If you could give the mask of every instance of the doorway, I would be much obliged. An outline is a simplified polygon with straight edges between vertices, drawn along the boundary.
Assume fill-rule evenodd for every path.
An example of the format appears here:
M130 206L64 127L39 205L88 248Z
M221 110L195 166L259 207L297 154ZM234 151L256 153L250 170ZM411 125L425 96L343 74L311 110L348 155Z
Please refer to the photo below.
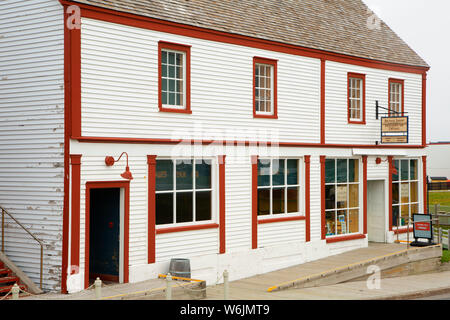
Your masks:
M128 249L129 201L129 182L88 182L86 185L86 227L85 234L86 238L85 257L85 288L94 282L98 276L102 281L121 283L128 282Z
M367 216L368 240L371 242L386 243L386 231L385 192L385 180L368 180L367 183Z

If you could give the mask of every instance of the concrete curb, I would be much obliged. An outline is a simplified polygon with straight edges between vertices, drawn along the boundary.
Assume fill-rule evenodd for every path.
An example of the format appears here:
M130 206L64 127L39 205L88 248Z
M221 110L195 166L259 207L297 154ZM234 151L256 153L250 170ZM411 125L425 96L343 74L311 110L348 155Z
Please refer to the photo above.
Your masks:
M427 289L403 294L374 298L362 299L365 300L410 300L420 298L450 293L450 287L441 287L443 288Z

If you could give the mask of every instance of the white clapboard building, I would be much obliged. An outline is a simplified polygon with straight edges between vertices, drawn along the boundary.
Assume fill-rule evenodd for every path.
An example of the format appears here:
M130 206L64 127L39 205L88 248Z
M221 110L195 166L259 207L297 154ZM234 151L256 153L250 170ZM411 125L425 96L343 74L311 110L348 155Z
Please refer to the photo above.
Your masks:
M110 281L131 283L158 277L158 273L167 273L171 259L189 259L192 277L214 284L226 268L232 280L276 270L367 246L369 242L393 242L398 232L405 234L410 215L426 210L426 79L429 66L360 0L235 0L219 1L197 0L73 0L2 0L0 10L0 206L43 243L43 290L74 292L88 287L97 276ZM40 245L5 214L4 253L36 283L40 283Z

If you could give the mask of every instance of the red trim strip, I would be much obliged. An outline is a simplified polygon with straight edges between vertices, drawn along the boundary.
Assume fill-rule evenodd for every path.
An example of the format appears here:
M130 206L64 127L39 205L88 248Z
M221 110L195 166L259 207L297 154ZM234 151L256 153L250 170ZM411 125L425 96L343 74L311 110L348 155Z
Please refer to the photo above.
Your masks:
M308 242L310 241L310 168L311 156L307 155L304 157L305 165L305 217L305 241Z
M265 224L282 222L306 220L306 217L304 216L297 216L295 217L288 217L276 218L262 219L258 220L257 224Z
M224 254L226 251L226 215L225 217L226 211L226 194L225 190L226 186L225 175L225 164L226 156L222 155L218 157L219 165L219 222L219 243L220 241L219 250L219 254Z
M368 158L366 155L362 156L363 168L363 217L364 221L363 222L363 233L366 234L368 233L367 224L367 160Z
M363 234L355 234L357 235L340 236L331 238L327 238L326 241L327 244L332 243L334 243L344 241L350 241L352 240L363 239L367 237Z
M365 117L366 109L366 79L366 75L364 74L352 73L348 73L347 82L347 97L348 119L348 123L351 124L360 124L365 125L366 123L366 115ZM362 104L361 108L362 116L362 120L360 121L351 120L350 103L350 79L352 78L361 79L363 84L362 91Z
M155 263L156 259L155 239L156 235L155 226L156 222L155 201L156 179L156 155L147 155L148 173L148 264Z
M124 203L124 224L123 228L124 232L124 240L123 247L124 245L123 262L123 279L124 283L129 283L129 221L130 185L130 181L99 181L95 182L86 182L85 209L85 289L89 286L89 248L90 212L90 189L107 188L123 188L125 192Z
M253 60L253 117L256 118L274 119L278 119L277 108L277 60L259 57L254 57ZM256 113L256 93L255 95L256 87L256 73L255 75L256 64L262 64L271 65L273 68L273 106L272 104L273 110L273 115L262 115Z
M425 148L426 144L426 138L427 132L426 128L427 128L426 116L427 96L427 74L425 71L422 75L422 144Z
M71 136L81 136L82 134L81 127L82 123L81 106L81 29L73 29L68 31L68 33L70 36L70 61L69 65L70 71L70 94L71 124Z
M71 203L72 201L71 212L71 262L70 274L75 274L79 268L80 264L80 208L81 168L81 155L72 155L70 156L72 168L72 188L71 192L72 196Z
M423 177L423 211L424 213L428 213L427 200L427 156L422 156Z
M389 204L388 202L389 208L389 231L392 231L393 229L393 225L392 221L393 217L393 210L392 205L393 203L392 188L393 164L394 166L393 160L393 156L388 156L389 170L388 193L389 191Z
M421 74L430 67L414 66L396 63L393 63L358 57L321 50L286 44L274 41L266 40L224 32L172 22L160 20L148 17L106 9L66 0L59 0L63 5L76 5L80 7L82 17L89 18L141 28L174 34L201 39L244 46L266 50L291 54L320 59L323 58L327 60L343 63L387 70Z
M162 234L180 232L190 231L207 229L218 228L219 228L219 224L212 223L210 224L196 225L186 226L176 227L164 228L156 229L156 234Z
M258 177L258 156L253 156L251 157L252 165L252 249L257 249L258 247L258 240L257 236L258 230L258 199L257 195Z
M320 107L321 111L320 112L320 142L321 144L325 144L326 138L326 130L325 132L326 126L326 60L322 58L321 61L321 78Z
M309 143L283 142L276 143L267 141L247 141L225 140L218 141L210 140L196 140L168 139L138 138L105 137L104 137L72 137L82 143L119 143L142 144L166 144L175 145L173 144L209 145L213 144L218 145L230 146L234 145L245 146L253 146L262 145L270 147L270 146L287 147L300 147L323 148L350 148L373 149L422 149L426 147L421 145L369 145L347 144L331 144Z
M158 44L158 104L160 112L185 113L190 114L192 113L191 108L191 46L182 44L174 43L163 41L159 41ZM185 94L186 104L184 109L164 108L162 102L162 72L161 68L162 62L162 49L166 49L171 50L180 51L185 53L186 61L186 73L185 84L186 90Z
M402 85L401 99L402 111L402 116L403 116L405 111L404 104L405 99L404 98L404 91L405 93L404 86L404 80L391 78L388 81L388 114L391 115L390 113L391 109L391 84L393 83L397 83ZM393 116L398 116L398 114L393 114Z
M326 207L325 200L325 167L326 157L324 156L320 156L320 162L321 182L321 239L324 240L326 239L326 224L325 205Z

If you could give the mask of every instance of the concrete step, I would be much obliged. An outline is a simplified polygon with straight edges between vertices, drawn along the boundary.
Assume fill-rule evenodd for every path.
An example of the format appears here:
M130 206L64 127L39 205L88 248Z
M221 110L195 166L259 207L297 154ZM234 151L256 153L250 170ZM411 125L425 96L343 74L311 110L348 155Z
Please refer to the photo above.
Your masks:
M375 271L381 271L382 276L387 275L391 277L397 275L414 274L415 271L432 271L438 268L440 259L442 255L442 249L441 245L426 247L413 247L381 255L374 255L363 260L357 261L358 250L364 253L364 249L353 250L354 252L341 254L340 257L331 257L322 259L309 264L316 266L315 272L303 272L302 276L273 285L266 290L270 292L290 289L293 288L305 288L321 286L332 285L345 282L365 279ZM368 272L370 266L375 266L371 273ZM329 267L331 260L335 263L333 267ZM300 265L297 270L302 270Z

